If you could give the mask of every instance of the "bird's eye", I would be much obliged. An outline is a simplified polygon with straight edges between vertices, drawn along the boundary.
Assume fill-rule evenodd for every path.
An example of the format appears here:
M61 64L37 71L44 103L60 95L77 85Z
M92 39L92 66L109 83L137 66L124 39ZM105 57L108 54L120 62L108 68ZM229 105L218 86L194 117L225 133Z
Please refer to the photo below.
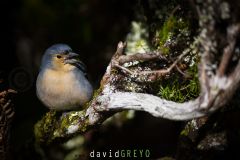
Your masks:
M63 57L61 55L57 55L58 60L59 59Z

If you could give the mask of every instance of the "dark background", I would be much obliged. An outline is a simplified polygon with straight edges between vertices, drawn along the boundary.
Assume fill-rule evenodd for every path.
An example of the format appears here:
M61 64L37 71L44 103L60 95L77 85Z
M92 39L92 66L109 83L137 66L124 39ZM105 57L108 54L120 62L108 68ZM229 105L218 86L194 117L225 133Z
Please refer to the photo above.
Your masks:
M97 89L102 76L115 49L118 42L125 39L126 35L130 32L130 26L131 22L135 17L135 12L138 8L138 1L120 0L24 0L20 1L1 1L1 35L0 74L5 80L1 87L8 86L18 91L14 101L15 107L15 118L13 122L11 139L12 145L11 149L14 159L26 159L34 156L39 158L37 153L34 153L33 142L34 144L33 126L48 110L40 103L35 94L35 81L37 76L41 58L46 48L56 43L65 43L71 46L74 51L80 54L82 60L86 65L88 69L90 79L95 88ZM158 157L170 155L176 150L178 136L180 132L179 123L152 117L145 113L137 113L135 118L121 127L111 126L104 130L102 129L91 131L91 138L87 147L91 150L95 148L100 150L137 148L150 149L153 156Z

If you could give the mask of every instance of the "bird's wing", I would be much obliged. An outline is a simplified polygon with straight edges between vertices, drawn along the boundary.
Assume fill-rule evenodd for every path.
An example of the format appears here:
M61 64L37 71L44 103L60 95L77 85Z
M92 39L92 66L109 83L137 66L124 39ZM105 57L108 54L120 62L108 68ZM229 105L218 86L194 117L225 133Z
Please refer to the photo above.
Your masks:
M77 62L73 64L75 66L80 70L86 75L87 75L87 71L86 66L84 63L79 60Z

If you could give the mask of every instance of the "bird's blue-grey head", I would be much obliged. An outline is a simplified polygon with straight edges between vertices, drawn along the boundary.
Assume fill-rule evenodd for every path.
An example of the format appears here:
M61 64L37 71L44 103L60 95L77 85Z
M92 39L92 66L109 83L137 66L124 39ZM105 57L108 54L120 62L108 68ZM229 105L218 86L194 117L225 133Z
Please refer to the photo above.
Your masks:
M69 46L65 44L57 44L53 45L46 50L42 59L41 65L41 69L45 69L47 68L56 70L67 71L72 69L75 67L79 68L82 72L86 73L85 65L79 60L79 55L73 52L70 46Z

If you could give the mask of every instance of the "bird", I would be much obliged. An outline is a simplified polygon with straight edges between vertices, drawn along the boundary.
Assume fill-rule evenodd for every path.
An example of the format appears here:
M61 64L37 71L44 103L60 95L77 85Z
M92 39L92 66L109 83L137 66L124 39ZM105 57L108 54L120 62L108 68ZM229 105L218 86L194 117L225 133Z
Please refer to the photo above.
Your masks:
M66 44L55 44L47 48L42 58L40 69L36 82L36 92L37 96L44 105L51 110L61 111L83 109L84 104L85 104L91 100L93 93L93 88L91 84L87 78L86 67L83 62L81 62L79 58L79 54L73 52L70 46Z

